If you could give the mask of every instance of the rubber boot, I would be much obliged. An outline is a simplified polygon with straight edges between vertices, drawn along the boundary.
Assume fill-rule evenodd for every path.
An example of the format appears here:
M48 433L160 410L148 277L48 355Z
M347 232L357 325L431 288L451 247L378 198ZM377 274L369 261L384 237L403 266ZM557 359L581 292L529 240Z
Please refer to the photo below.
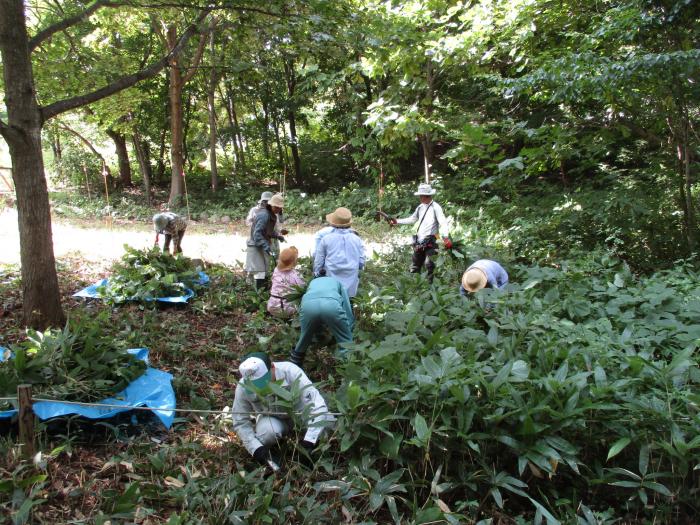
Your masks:
M290 356L289 361L294 364L302 368L304 358L304 354L300 353L297 352L296 349L293 349Z

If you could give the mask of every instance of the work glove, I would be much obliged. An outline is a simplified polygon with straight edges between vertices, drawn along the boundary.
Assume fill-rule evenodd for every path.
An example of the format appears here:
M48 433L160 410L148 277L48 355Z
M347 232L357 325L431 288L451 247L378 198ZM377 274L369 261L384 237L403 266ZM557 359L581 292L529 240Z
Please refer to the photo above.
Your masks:
M277 238L279 241L280 242L286 242L285 238L281 235L278 235Z
M316 443L314 443L305 439L300 442L300 445L309 453L311 453L316 447Z
M285 229L281 229L280 232L281 235L287 235L289 232L289 230Z
M303 449L299 455L299 460L301 464L310 469L313 469L315 464L315 460L312 455L312 453L316 446L316 444L306 440L302 440L300 443L300 447Z
M267 446L260 446L253 452L253 457L259 464L263 465L267 465L267 460L271 458L270 452Z
M263 445L264 446L259 447L254 451L253 456L254 458L260 465L269 467L273 472L280 471L279 459L274 457L269 448Z
M445 237L443 239L444 247L447 249L452 249L453 245L451 240L449 238Z
M391 227L396 226L398 225L397 219L393 218L390 218L388 221L388 222Z

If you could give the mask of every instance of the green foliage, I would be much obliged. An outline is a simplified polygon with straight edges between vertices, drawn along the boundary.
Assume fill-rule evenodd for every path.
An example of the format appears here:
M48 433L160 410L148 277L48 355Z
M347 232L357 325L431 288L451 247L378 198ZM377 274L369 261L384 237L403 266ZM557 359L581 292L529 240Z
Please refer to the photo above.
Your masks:
M112 266L112 273L106 285L98 287L98 292L100 296L115 304L131 301L151 301L160 297L174 297L184 295L187 289L193 289L198 286L199 275L190 260L179 254L174 256L155 247L149 250L139 250L125 245L126 254Z
M132 381L144 373L146 364L128 353L110 337L102 334L102 325L108 320L105 314L92 321L70 321L63 330L48 330L43 333L28 329L26 341L11 347L6 360L0 363L0 397L15 396L19 384L27 383L33 385L33 395L50 399L91 402L101 400L120 392Z
M653 503L659 509L672 502L694 506L692 470L700 464L700 441L697 437L700 366L697 355L700 340L698 271L688 264L641 279L615 258L595 253L577 260L561 260L556 267L507 265L512 281L504 292L485 290L464 299L458 293L458 277L468 263L443 257L439 271L442 278L430 287L412 275L402 275L389 284L370 274L373 286L357 300L363 327L347 363L341 366L342 383L335 400L345 416L339 422L340 449L357 460L384 460L384 475L401 466L409 471L408 499L424 500L432 493L430 487L414 481L439 476L443 482L440 498L457 508L485 495L511 516L528 509L553 523L557 515L576 512L580 502L594 508L626 508L642 514ZM381 268L381 276L393 271L391 266Z

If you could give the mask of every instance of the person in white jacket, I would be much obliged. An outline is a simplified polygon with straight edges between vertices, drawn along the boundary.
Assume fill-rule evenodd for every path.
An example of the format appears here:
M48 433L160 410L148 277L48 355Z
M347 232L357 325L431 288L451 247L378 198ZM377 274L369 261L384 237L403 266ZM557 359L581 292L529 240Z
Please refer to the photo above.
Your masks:
M305 420L306 430L301 445L309 452L314 449L321 434L334 418L329 414L326 402L300 367L290 362L271 362L269 356L261 351L247 355L238 368L242 378L236 388L232 411L233 415L233 427L243 445L258 463L271 466L275 471L279 463L271 450L292 428L292 418L282 414L288 411L269 388L269 382L278 382L281 388L298 395L293 410ZM254 425L251 415L256 419Z
M419 273L424 265L427 271L428 279L432 281L435 264L431 258L437 254L437 234L441 236L446 249L452 249L452 243L448 236L449 225L440 205L432 199L436 191L430 184L420 184L414 195L418 196L421 203L410 217L399 219L389 219L392 226L419 223L413 238L413 249L412 264L409 270L413 273Z

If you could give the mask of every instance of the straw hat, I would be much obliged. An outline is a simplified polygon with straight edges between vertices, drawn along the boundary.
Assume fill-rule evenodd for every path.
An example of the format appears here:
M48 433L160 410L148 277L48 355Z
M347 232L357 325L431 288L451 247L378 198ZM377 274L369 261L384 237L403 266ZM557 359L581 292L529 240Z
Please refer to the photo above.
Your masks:
M279 193L278 193L274 195L268 200L268 205L280 208L284 208L284 197Z
M487 286L487 277L484 271L478 268L471 268L464 272L462 279L462 285L464 289L470 292L475 292Z
M350 210L344 207L339 207L332 213L327 215L326 218L327 222L332 226L337 227L345 227L349 226L352 222L352 214Z
M418 188L414 195L419 196L421 195L430 196L434 195L436 192L436 190L432 188L430 184L424 183L420 184L419 184Z
M295 267L298 257L298 249L293 246L283 249L279 256L277 267L278 270L283 271L289 270Z

